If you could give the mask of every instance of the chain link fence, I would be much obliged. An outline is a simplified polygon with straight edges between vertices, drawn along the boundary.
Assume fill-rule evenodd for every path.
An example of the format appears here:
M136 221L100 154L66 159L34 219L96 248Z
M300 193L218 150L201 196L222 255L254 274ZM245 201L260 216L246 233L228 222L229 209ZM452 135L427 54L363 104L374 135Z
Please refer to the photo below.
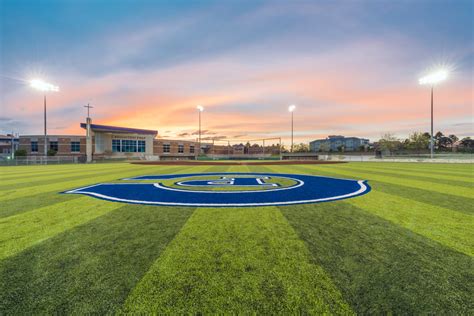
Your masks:
M450 163L474 163L474 154L470 153L436 153L432 159L429 154L423 153L422 154L410 153L383 155L377 156L373 153L319 153L319 160L336 161L359 162L427 162Z

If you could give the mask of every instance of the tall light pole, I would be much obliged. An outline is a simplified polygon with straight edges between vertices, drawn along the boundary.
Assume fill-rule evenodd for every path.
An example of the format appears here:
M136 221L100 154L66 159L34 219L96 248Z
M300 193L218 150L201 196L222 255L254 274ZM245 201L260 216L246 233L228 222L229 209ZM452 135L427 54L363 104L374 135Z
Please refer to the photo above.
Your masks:
M47 158L47 108L46 93L49 92L57 92L59 91L59 87L39 79L35 79L30 81L30 86L44 93L44 157Z
M198 105L197 108L199 115L199 135L198 156L198 158L201 152L201 113L204 109L204 107L200 105Z
M438 71L430 74L423 77L419 79L419 84L422 85L430 85L431 87L431 126L430 149L430 156L432 160L434 157L434 140L433 131L434 133L433 126L433 95L434 85L444 80L448 77L448 72L445 70L440 70Z
M290 152L293 152L293 135L294 129L293 113L296 108L296 106L294 105L290 105L288 109L291 114L291 147Z

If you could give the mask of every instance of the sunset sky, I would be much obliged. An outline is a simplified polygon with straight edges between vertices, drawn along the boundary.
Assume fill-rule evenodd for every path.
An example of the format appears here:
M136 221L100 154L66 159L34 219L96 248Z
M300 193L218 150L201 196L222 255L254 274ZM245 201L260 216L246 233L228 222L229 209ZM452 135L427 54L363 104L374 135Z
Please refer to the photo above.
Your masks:
M94 1L0 0L1 40L1 97L0 132L42 134L42 94L28 86L28 79L42 78L60 86L60 92L48 94L48 125L50 134L84 134L78 124L85 120L86 110L83 105L91 103L93 123L159 130L160 137L192 139L197 129L198 117L196 105L204 105L202 125L207 137L248 138L283 137L287 143L290 132L290 116L287 105L295 104L295 141L304 142L334 134L365 137L375 140L388 131L402 137L413 131L429 131L429 87L417 85L419 77L438 67L447 67L450 71L449 79L435 88L435 129L461 137L473 135L473 1L206 1L166 1L98 0Z

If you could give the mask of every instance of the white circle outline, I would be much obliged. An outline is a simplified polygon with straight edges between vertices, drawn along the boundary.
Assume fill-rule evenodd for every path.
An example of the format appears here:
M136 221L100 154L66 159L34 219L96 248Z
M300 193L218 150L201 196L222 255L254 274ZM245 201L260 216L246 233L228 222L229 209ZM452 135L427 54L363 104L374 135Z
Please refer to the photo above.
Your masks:
M297 179L284 176L274 176L277 178L283 178L292 180L298 183L294 185L289 187L288 187L273 189L262 190L254 191L219 191L210 191L190 190L186 190L164 186L162 183L154 183L153 185L158 188L161 189L172 191L191 193L217 193L221 194L230 193L257 193L272 192L285 190L294 189L300 187L304 185L304 181Z
M357 180L357 182L360 186L360 189L354 192L338 196L325 198L305 200L276 202L254 203L227 203L229 204L221 203L189 203L145 201L116 198L93 192L82 191L78 193L74 191L85 189L81 188L64 192L64 193L92 195L93 196L110 201L123 202L135 204L151 205L174 206L183 206L206 207L237 207L260 206L275 206L284 205L303 204L337 200L359 195L363 193L368 189L363 180ZM114 183L108 183L114 185L126 185L128 184ZM103 184L97 184L92 186L84 187L89 188L102 185Z

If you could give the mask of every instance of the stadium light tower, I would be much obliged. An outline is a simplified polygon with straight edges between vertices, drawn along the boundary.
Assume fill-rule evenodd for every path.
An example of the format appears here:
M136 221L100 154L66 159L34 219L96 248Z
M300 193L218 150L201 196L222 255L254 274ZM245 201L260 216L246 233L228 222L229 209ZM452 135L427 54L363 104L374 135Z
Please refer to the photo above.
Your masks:
M435 85L448 78L448 71L446 70L440 70L425 76L419 79L419 84L422 85L430 85L431 87L431 126L430 149L430 156L432 160L434 157L434 148L433 125L433 93L434 85Z
M293 119L293 113L296 108L296 106L294 105L290 105L288 109L291 114L291 147L290 151L293 152L293 133L294 131L293 126L294 128Z
M201 113L204 109L204 107L200 105L198 105L197 108L199 115L199 134L198 151L198 156L200 155L201 151Z
M45 159L47 156L47 108L46 93L49 92L57 92L59 91L59 87L39 79L35 79L30 81L30 86L33 88L43 92L44 94L44 153Z

